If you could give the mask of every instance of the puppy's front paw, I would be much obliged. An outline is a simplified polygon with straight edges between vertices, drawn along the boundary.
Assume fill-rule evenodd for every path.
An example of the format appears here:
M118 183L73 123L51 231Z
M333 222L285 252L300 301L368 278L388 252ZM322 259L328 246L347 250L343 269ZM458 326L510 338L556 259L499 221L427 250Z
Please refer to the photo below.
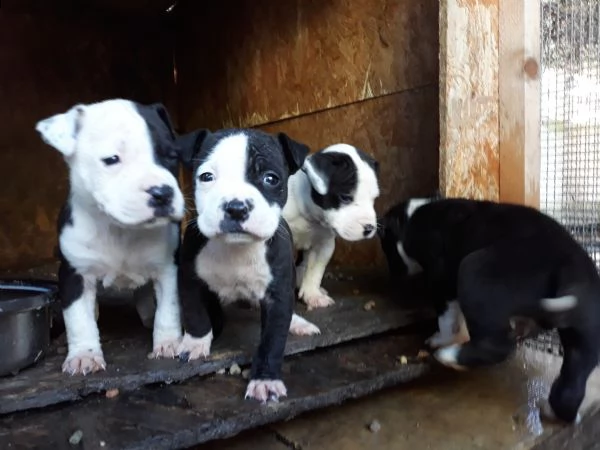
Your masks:
M300 292L300 298L306 303L308 311L315 308L321 308L330 306L335 304L333 299L328 295L324 289L319 288L315 291L306 291Z
M89 351L85 352L81 352L74 355L68 355L62 366L62 371L70 375L85 375L107 369L106 368L106 363L104 359L102 351Z
M213 337L212 331L211 331L201 338L196 338L187 333L186 333L177 347L176 352L177 356L182 360L189 361L209 356Z
M440 332L436 332L425 341L428 346L432 348L437 348L447 346L455 343L455 337L453 336L442 335Z
M280 380L271 380L267 379L263 380L251 380L248 385L245 396L246 399L253 398L265 404L268 400L276 402L280 399L278 398L287 396L287 391L284 383Z
M300 316L296 314L293 314L291 322L289 331L292 335L301 336L315 335L321 333L320 329L315 325Z
M434 354L435 359L442 364L448 367L452 368L456 370L463 371L467 369L465 367L458 364L458 356L460 352L461 346L456 344L450 346L439 349Z
M165 358L172 359L176 357L180 343L180 338L173 338L171 339L167 339L160 341L153 346L153 350L148 356L149 359L154 359Z

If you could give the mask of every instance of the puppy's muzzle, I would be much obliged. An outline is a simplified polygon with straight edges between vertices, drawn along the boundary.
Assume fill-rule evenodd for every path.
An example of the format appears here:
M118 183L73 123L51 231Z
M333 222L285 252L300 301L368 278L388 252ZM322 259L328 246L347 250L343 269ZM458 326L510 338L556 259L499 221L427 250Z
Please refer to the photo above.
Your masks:
M159 186L152 186L146 191L150 196L148 203L149 206L154 209L154 215L157 217L166 217L173 213L174 210L172 204L175 192L171 186L164 184Z
M242 223L248 219L252 210L253 210L254 206L251 200L247 200L243 201L238 199L233 199L233 200L223 203L222 208L224 212L224 219L221 224L221 230L226 233L236 233L243 232Z

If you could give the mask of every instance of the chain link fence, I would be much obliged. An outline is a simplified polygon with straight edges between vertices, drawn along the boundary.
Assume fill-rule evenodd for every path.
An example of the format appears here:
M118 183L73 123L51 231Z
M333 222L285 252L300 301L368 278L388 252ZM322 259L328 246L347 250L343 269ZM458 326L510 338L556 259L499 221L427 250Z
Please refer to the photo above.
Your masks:
M541 172L540 199L541 209L565 225L590 254L600 268L600 0L541 0L541 53L542 57L541 104ZM544 333L536 338L526 340L525 344L546 352L558 354L562 352L556 333Z

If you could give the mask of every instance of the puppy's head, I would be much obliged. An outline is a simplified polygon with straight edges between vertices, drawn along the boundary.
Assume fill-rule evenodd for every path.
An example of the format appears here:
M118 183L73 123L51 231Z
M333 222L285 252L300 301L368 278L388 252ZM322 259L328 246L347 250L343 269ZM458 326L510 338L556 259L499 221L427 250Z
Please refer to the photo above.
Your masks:
M440 197L438 193L434 197L418 198L409 199L394 206L380 219L380 225L378 229L378 236L387 261L389 270L392 275L405 274L412 275L418 273L422 270L419 264L407 255L404 249L404 241L406 229L410 219L417 209L424 205L436 200Z
M291 139L283 133L273 136L257 130L243 129L230 129L212 133L207 130L200 130L181 137L178 142L184 156L184 163L194 171L194 192L198 227L201 233L209 238L221 237L228 242L251 242L270 239L278 229L283 207L287 200L287 178L301 167L309 151L308 147Z
M76 105L66 112L49 117L37 123L36 128L44 141L62 153L70 169L71 195L87 206L96 208L106 214L118 225L128 227L151 227L182 219L184 212L184 200L177 181L178 156L175 145L175 134L164 106L160 104L144 105L121 99L115 99L87 105Z
M377 221L374 205L375 200L380 194L378 182L378 162L362 151L352 146L345 144L337 144L329 147L308 157L302 169L306 174L312 187L311 192L311 199L323 212L323 219L343 240L354 241L371 238L375 235L377 227Z

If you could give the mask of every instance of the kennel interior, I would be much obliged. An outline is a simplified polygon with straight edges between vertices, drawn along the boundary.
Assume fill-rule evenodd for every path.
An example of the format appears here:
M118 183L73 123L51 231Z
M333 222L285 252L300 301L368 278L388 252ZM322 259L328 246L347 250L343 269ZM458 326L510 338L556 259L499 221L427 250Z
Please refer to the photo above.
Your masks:
M381 171L378 213L408 196L428 195L439 188L442 194L535 204L539 196L539 123L528 119L539 103L539 50L533 42L540 25L526 18L539 13L539 5L523 7L522 0L423 0L287 0L279 2L240 0L201 2L190 0L89 0L4 0L0 9L0 178L6 181L0 201L3 218L0 230L0 269L6 278L55 278L56 215L68 191L67 172L59 153L44 144L33 128L37 121L75 105L119 96L145 103L164 102L180 134L197 128L254 127L270 132L282 131L316 149L343 140L359 147L379 159ZM133 314L117 314L108 300L100 308L100 328L109 370L80 380L63 378L59 369L65 349L64 335L56 335L50 353L35 366L0 382L0 441L29 448L62 447L78 428L89 439L119 446L165 448L189 446L362 395L424 375L429 365L415 357L425 332L431 331L431 318L412 289L388 295L385 262L376 240L350 244L338 241L326 284L338 304L327 311L306 313L325 332L317 338L289 340L286 367L292 398L277 407L259 411L240 401L244 380L211 376L235 363L244 367L249 362L257 329L244 310L232 312L234 324L206 362L188 365L144 359L150 344L150 334ZM121 393L111 402L102 395L116 389ZM181 183L189 194L189 176L181 173ZM398 365L397 355L410 355ZM363 308L373 300L376 308Z

